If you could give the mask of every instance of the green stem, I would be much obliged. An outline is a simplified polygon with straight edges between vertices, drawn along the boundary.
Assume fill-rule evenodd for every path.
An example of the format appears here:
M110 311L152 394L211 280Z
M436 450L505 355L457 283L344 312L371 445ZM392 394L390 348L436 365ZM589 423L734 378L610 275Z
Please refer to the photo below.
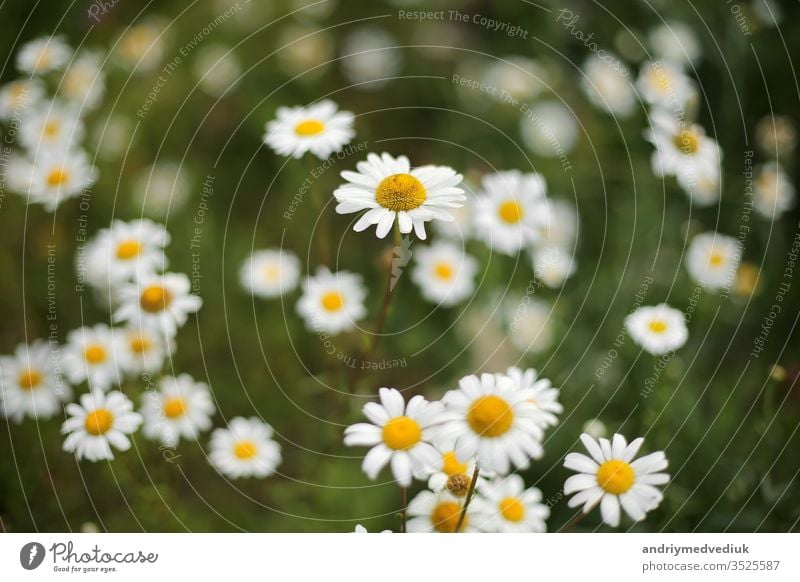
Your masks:
M458 533L460 531L467 514L468 507L473 497L479 474L479 466L476 464L463 506L455 529L454 528L454 533Z

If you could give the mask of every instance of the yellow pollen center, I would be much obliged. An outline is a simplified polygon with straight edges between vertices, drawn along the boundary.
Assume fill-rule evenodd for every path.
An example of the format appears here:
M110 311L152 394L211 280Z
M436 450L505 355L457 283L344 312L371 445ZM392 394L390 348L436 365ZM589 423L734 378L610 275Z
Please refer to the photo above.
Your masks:
M142 246L140 242L136 240L128 240L119 244L116 251L117 258L124 260L133 258L139 255L142 249Z
M279 267L275 265L267 265L263 270L264 276L266 280L271 282L276 281L280 278L280 272L281 272Z
M60 128L60 123L56 121L49 121L44 124L43 129L43 133L45 137L54 137L59 134Z
M335 312L341 310L343 306L343 298L341 294L335 291L331 291L324 294L321 301L322 305L324 309L330 312Z
M507 200L499 206L498 213L501 219L508 224L516 224L521 220L524 214L523 208L514 200Z
M47 182L49 186L54 187L60 186L68 181L70 176L69 171L63 168L58 168L60 169L55 169L49 172L47 176Z
M44 47L40 52L34 65L34 69L37 70L47 67L51 61L51 51L50 47Z
M724 261L724 254L717 252L712 252L709 256L708 262L711 266L715 267L719 267L723 265Z
M43 377L41 373L36 370L30 369L19 375L18 382L19 386L24 390L32 390L41 384Z
M405 416L399 416L391 419L385 424L382 430L382 436L383 440L388 447L394 450L406 450L411 448L421 440L422 432L421 428L415 420Z
M501 436L511 428L514 418L514 414L509 404L502 398L495 395L488 395L476 399L467 412L467 421L474 432L483 437L493 438Z
M250 459L257 454L257 448L254 442L247 440L242 440L237 443L234 448L234 455L238 458L244 460Z
M151 313L156 313L164 310L172 303L172 294L164 287L158 285L154 285L147 288L141 293L140 300L141 308L145 311Z
M444 262L436 264L434 271L436 276L441 279L445 280L449 280L453 278L454 274L454 270L452 266L448 263L442 263Z
M458 524L461 508L458 502L452 501L447 501L438 504L431 513L431 519L434 529L441 533L454 533ZM467 525L469 517L465 516L461 527L462 531Z
M111 428L114 420L114 416L108 409L98 408L87 414L84 424L87 432L92 435L97 436L104 434Z
M453 451L449 451L443 454L443 472L450 476L467 473L466 472L468 468L467 464L460 462Z
M607 492L616 495L621 495L630 489L634 482L634 471L627 462L619 460L609 460L602 464L597 471L596 478L598 485Z
M525 508L522 502L518 498L510 497L500 500L499 507L502 515L507 521L517 522L521 521L525 515Z
M150 350L152 346L152 342L143 336L133 336L130 340L129 345L132 352L140 354L146 352Z
M314 119L308 119L298 123L295 127L295 134L302 136L312 136L317 135L325 130L325 124L321 121Z
M186 411L186 404L184 399L179 397L169 398L164 404L163 409L164 414L167 418L174 419L183 416Z
M663 333L667 328L667 324L662 320L654 320L649 323L648 327L651 331L655 333Z
M415 209L422 205L427 197L426 189L420 180L410 174L394 174L383 179L376 188L375 196L378 203L385 208L394 211L406 211Z
M107 357L107 352L105 348L100 345L95 344L89 346L85 348L84 353L84 357L86 361L91 364L99 364L105 361Z
M658 90L662 92L667 92L671 90L671 83L668 74L664 71L660 69L654 70L651 74L652 76L652 80Z
M685 154L695 154L699 148L700 142L696 134L690 130L682 130L681 132L673 137L673 145Z

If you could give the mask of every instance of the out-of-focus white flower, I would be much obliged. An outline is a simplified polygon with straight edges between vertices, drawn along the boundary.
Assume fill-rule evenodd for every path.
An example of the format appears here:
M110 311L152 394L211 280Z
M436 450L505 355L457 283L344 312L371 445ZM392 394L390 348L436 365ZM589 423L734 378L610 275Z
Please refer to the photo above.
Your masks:
M688 339L688 331L685 320L684 313L663 303L655 306L646 306L640 307L626 317L625 326L632 339L646 351L654 355L664 354L682 347Z
M162 218L169 212L174 212L179 209L185 204L190 192L189 178L184 167L176 162L166 160L157 162L150 166L139 171L137 178L133 180L132 197L137 210L151 216Z
M106 76L102 68L102 61L104 56L97 52L83 51L75 59L71 61L62 78L59 88L59 95L64 99L76 107L81 114L86 110L93 110L99 105L105 91Z
M326 159L351 141L355 134L353 127L354 115L347 111L338 111L335 103L329 100L325 100L306 107L278 107L277 118L267 124L263 141L278 154L295 158L300 158L309 151L320 159Z
M106 160L113 160L118 158L124 153L130 142L130 138L132 131L132 126L130 120L123 115L111 115L96 122L91 136L92 148L96 153L97 157Z
M199 49L196 56L192 67L195 78L200 86L205 92L214 97L219 97L236 84L241 73L241 66L235 52L228 47L220 44L210 44Z
M95 389L91 393L81 395L80 404L72 403L67 405L68 419L62 424L62 432L67 435L62 448L68 452L74 452L78 460L85 458L90 461L109 460L114 458L112 447L126 452L131 445L128 435L136 431L142 423L141 415L133 411L133 404L125 395L118 391L106 393Z
M545 285L551 288L560 288L568 278L572 276L577 269L576 260L569 250L560 247L550 246L543 246L535 249L533 256L533 264L535 273L538 279L542 281Z
M546 215L540 223L540 232L538 238L538 244L545 246L553 246L568 249L572 248L576 242L579 225L579 218L575 207L568 202L559 199L547 198L546 204L542 209Z
M407 512L408 516L407 529L408 533L455 533L458 527L458 532L473 533L479 531L475 526L476 510L472 503L468 507L464 518L459 528L460 517L462 510L462 500L445 490L438 493L424 490L412 499L408 506Z
M554 337L552 319L551 307L542 300L526 296L521 301L509 301L506 310L506 318L508 322L508 331L507 336L511 343L522 353L539 353L546 350L552 345Z
M240 270L240 282L247 291L256 296L264 298L274 298L294 290L297 286L299 280L301 267L299 259L293 253L279 249L257 250L245 261Z
M235 417L231 420L227 428L219 428L214 430L211 437L209 460L216 470L226 476L234 479L252 477L263 478L273 474L282 460L280 445L272 439L273 431L270 425L256 418Z
M181 438L189 440L197 440L201 432L209 430L212 424L211 417L216 410L207 384L195 381L189 374L182 374L176 377L167 376L160 378L158 390L148 390L143 396L143 404L141 412L144 419L143 434L147 437L158 441L167 446L175 446Z
M424 298L430 301L443 306L452 306L464 300L474 292L475 286L474 278L478 268L478 263L472 256L465 254L463 247L452 243L442 241L433 243L430 247L417 247L414 251L415 265L411 275L413 280L419 287Z
M535 60L517 55L511 55L494 60L487 67L484 74L484 82L493 87L504 91L505 95L495 94L491 96L502 101L509 96L521 101L533 99L545 89L550 80L546 70Z
M80 119L78 109L74 106L68 106L58 101L47 103L41 103L35 108L27 109L21 120L19 134L20 143L33 155L37 155L44 150L66 150L77 147L81 143L84 133L84 125Z
M345 271L331 273L326 267L319 267L315 276L307 277L303 286L303 294L297 304L297 311L305 321L306 327L311 331L335 334L354 329L357 321L366 315L364 304L366 293L361 276Z
M797 133L793 120L787 116L781 115L769 115L760 119L756 127L756 139L759 147L765 155L773 159L782 156L790 156L793 152L795 148L797 140Z
M499 533L542 533L546 531L546 520L551 512L542 502L542 493L537 487L526 488L521 476L515 474L505 477L496 477L490 481L482 482L480 489L481 497L474 500L477 506L474 521L477 528L484 532Z
M87 381L91 390L99 389L105 391L114 386L118 386L121 382L121 368L118 360L119 344L121 340L121 334L117 333L108 326L103 324L99 324L92 327L84 327L71 331L67 337L67 343L63 350L63 356L62 361L65 372L71 383L76 384Z
M90 162L87 154L82 151L45 150L39 153L30 169L32 173L28 180L20 180L20 184L29 184L28 197L29 203L38 203L43 205L45 209L52 212L63 201L80 195L83 191L92 186L97 177L97 170Z
M116 328L115 333L121 334L117 353L119 364L125 372L134 374L145 372L152 374L162 368L166 357L174 351L174 339L160 330L152 329L146 326L133 324L123 328Z
M435 221L433 224L435 232L443 237L456 241L464 242L472 236L474 217L474 198L466 198L461 207L452 207L448 208L448 213L453 217L454 221Z
M752 6L753 12L760 23L765 26L770 27L775 27L783 21L784 14L782 6L777 2L773 0L752 0Z
M394 37L384 30L374 26L357 28L346 37L343 44L341 65L346 78L360 89L367 90L376 90L383 87L399 72L402 62L402 48L396 48L398 43Z
M693 30L684 23L676 21L668 21L657 26L648 33L648 41L658 59L679 64L688 64L697 66L702 55L701 47L698 39Z
M695 96L696 92L693 81L687 76L679 66L668 62L646 62L641 68L636 84L637 88L642 99L649 104L671 111L674 116L681 115L687 102Z
M152 274L142 274L134 281L120 288L119 293L119 307L114 314L115 321L127 322L131 325L148 326L167 335L174 335L178 328L186 322L189 314L197 312L202 305L202 298L191 293L190 281L186 275L181 273Z
M629 117L634 111L636 104L636 98L630 71L619 58L609 52L603 57L593 54L586 60L583 66L583 72L585 76L581 78L581 86L588 99L597 107L617 116L624 118Z
M166 49L166 32L169 25L159 18L153 18L131 26L121 34L116 46L117 55L126 66L138 73L143 73L151 71L161 63Z
M4 85L0 89L0 120L7 121L13 118L22 118L25 111L38 107L45 94L45 89L42 83L39 79L33 78L31 79L23 79L12 81Z
M62 36L54 36L50 37L41 37L25 43L17 53L16 62L17 69L24 73L41 74L60 69L66 65L72 54L72 50L66 43Z
M301 81L311 81L315 79L326 69L326 65L334 56L334 44L330 34L317 26L299 25L286 25L279 34L277 44L279 51L277 55L279 62L287 73L297 77Z
M686 255L686 267L691 277L711 290L729 289L734 281L736 272L741 259L742 249L740 242L734 238L714 232L707 232L696 235L692 240Z
M582 432L587 434L593 438L598 439L606 436L607 432L607 428L605 424L600 419L594 418L596 419L591 419L585 422L582 428Z
M28 345L22 344L17 347L13 356L0 356L0 414L19 423L26 417L47 419L51 417L59 411L63 402L72 398L72 392L69 386L59 381L53 361L53 352L45 340L36 340Z
M564 159L574 148L577 142L579 134L579 128L574 115L565 105L556 101L542 101L534 105L524 112L520 123L522 139L526 146L534 153L543 157Z
M795 187L788 175L777 162L765 164L758 169L754 184L754 193L753 204L757 212L768 219L777 219L794 206L795 198Z

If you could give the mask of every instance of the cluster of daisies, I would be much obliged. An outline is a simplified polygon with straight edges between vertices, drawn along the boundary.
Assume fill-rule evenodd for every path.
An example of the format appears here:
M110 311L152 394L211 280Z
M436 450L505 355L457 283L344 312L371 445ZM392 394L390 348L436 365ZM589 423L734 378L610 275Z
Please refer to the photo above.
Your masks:
M416 478L427 486L408 503L406 532L545 532L550 511L539 488L527 487L516 471L528 469L532 461L542 457L545 431L556 425L563 409L558 400L559 391L533 369L510 368L504 373L465 376L438 401L432 402L417 394L407 401L395 388L380 388L378 402L366 403L362 412L369 422L347 426L344 435L345 445L370 447L361 466L368 478L375 480L387 465L399 487L408 488ZM629 444L619 433L610 441L583 434L580 438L589 454L569 453L563 466L578 473L565 480L564 494L576 494L569 500L569 507L580 507L584 514L599 505L603 521L613 527L619 526L622 510L636 522L658 506L663 496L656 486L668 483L667 460L661 451L635 459L644 439L638 438Z

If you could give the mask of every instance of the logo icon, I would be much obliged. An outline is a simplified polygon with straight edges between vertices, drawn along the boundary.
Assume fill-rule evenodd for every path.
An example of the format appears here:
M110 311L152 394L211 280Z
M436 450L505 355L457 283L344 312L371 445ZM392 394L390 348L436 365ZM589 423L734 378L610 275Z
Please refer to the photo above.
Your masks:
M37 542L29 542L23 546L20 552L20 562L23 568L27 570L33 570L40 566L45 557L45 549L43 545Z

